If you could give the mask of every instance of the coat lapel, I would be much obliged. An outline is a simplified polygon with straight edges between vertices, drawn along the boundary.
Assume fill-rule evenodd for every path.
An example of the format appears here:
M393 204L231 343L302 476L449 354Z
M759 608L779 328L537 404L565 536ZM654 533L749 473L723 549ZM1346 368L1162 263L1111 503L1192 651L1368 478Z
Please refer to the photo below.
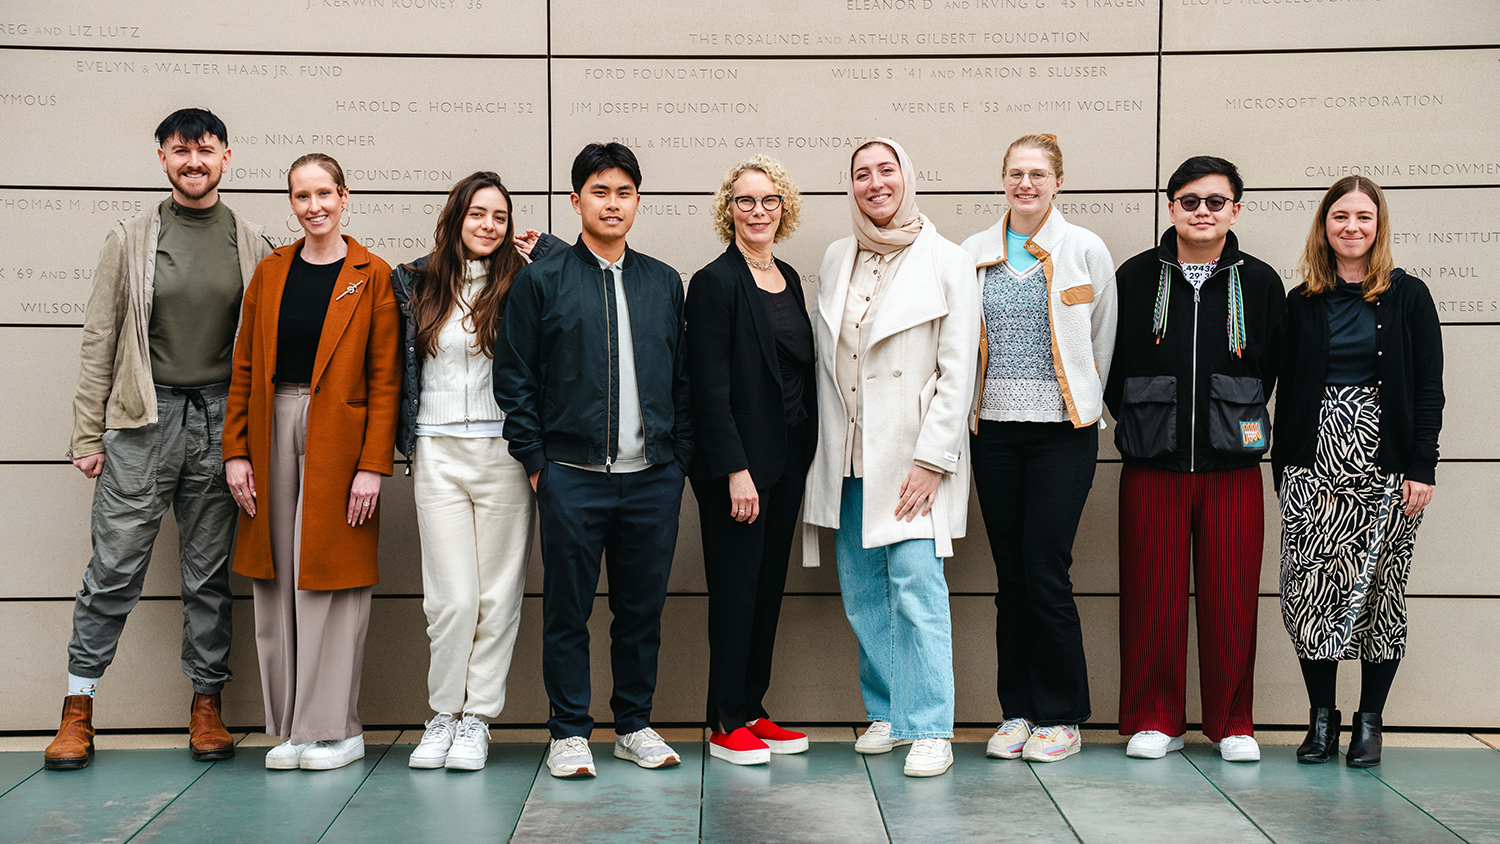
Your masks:
M345 237L349 249L335 285L320 335L311 382L317 384L350 320L370 285L370 276L367 270L369 259L368 250L356 241Z
M774 343L774 331L761 300L758 287L742 253L732 242L727 250L741 295L746 299L763 358L776 380L780 385L780 366L776 355Z
M275 374L280 309L291 264L301 244L300 240L293 244L282 247L271 254L267 262L267 272L264 277L265 291L259 306L263 315L259 320L262 327L262 337L259 346L262 363L266 372Z
M940 278L941 268L937 266L934 242L937 236L936 230L929 220L903 260L897 276L887 287L877 308L866 348L872 348L882 340L910 328L946 315L948 308Z
M829 330L832 340L831 348L836 349L843 321L846 297L858 251L858 239L851 237L848 245L836 271L831 287L825 287L819 278L818 292L820 303L819 311Z

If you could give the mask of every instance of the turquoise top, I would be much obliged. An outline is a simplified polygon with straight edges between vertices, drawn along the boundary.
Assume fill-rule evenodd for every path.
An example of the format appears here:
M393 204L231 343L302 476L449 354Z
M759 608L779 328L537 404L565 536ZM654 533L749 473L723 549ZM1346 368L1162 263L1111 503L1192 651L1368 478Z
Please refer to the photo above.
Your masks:
M1038 259L1025 249L1025 244L1030 237L1026 235L1020 235L1006 227L1006 259L1012 269L1018 273L1024 273L1037 263Z

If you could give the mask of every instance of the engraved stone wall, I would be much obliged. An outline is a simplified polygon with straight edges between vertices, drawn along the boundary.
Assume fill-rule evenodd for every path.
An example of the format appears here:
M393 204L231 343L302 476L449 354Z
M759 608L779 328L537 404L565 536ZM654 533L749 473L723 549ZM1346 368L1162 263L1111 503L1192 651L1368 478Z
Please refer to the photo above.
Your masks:
M1245 249L1277 267L1288 287L1322 189L1340 176L1359 172L1388 187L1397 262L1431 286L1444 325L1448 396L1438 494L1422 528L1410 588L1412 648L1387 715L1398 726L1500 727L1499 625L1500 451L1492 430L1500 409L1500 291L1500 5L1486 0L772 0L756 5L657 0L232 0L222 3L12 0L0 14L0 391L0 650L0 667L11 679L0 731L51 729L62 687L72 595L87 557L91 485L65 462L83 316L99 247L112 222L144 211L167 194L150 133L164 114L183 105L209 106L227 120L234 155L223 186L230 206L287 244L285 168L303 152L326 151L343 162L353 193L348 233L393 264L426 253L448 186L474 169L496 169L515 193L514 223L576 238L579 224L568 203L570 160L584 142L618 138L639 152L646 195L631 242L690 276L723 249L711 233L711 194L730 164L758 151L780 158L806 194L802 229L776 251L798 269L810 294L827 244L848 234L847 163L851 148L873 133L900 139L915 163L920 206L945 237L958 242L1001 218L1000 153L1022 132L1057 133L1067 156L1059 212L1102 236L1117 264L1155 244L1167 217L1160 189L1181 158L1207 152L1237 161L1249 186L1236 230ZM399 473L385 484L382 554L361 707L369 724L413 724L427 715L419 548L410 479ZM829 537L824 537L825 568L791 570L771 705L791 723L859 720L854 641L842 614ZM180 726L189 686L177 678L176 539L171 517L98 706L101 727ZM1114 721L1118 685L1117 456L1107 430L1072 569L1089 653L1096 722ZM657 720L691 723L701 716L707 662L705 589L695 500L687 493L670 592ZM994 570L978 506L971 506L969 534L945 569L953 595L959 721L994 722ZM1268 472L1256 716L1264 724L1297 724L1306 705L1276 604L1279 519ZM539 670L541 562L533 558L505 722L537 723L547 717ZM225 703L235 725L262 724L248 584L237 577L236 672ZM596 717L607 719L606 581L595 618Z

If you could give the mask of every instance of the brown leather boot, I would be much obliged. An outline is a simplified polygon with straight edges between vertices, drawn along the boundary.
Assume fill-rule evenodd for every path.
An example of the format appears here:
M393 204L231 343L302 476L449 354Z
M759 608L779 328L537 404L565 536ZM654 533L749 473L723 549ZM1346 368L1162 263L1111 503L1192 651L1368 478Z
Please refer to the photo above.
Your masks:
M209 695L194 693L189 729L191 756L196 761L212 761L232 758L235 750L233 739L222 722L221 715L220 694Z
M80 769L89 766L94 750L94 729L91 722L93 697L87 695L70 695L65 698L60 727L55 738L45 750L44 768L54 770L65 770Z

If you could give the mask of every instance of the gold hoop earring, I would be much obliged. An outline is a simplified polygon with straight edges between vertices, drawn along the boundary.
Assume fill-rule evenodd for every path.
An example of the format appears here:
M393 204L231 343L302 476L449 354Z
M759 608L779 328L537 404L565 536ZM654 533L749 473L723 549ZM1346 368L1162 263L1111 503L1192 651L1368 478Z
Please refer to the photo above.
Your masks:
M342 228L347 228L352 217L352 212L350 212L347 206L343 210L344 213L341 216L340 224Z
M294 217L294 213L289 212L284 221L286 226L293 234L301 233L305 231L300 226L297 228L293 228L291 221Z

